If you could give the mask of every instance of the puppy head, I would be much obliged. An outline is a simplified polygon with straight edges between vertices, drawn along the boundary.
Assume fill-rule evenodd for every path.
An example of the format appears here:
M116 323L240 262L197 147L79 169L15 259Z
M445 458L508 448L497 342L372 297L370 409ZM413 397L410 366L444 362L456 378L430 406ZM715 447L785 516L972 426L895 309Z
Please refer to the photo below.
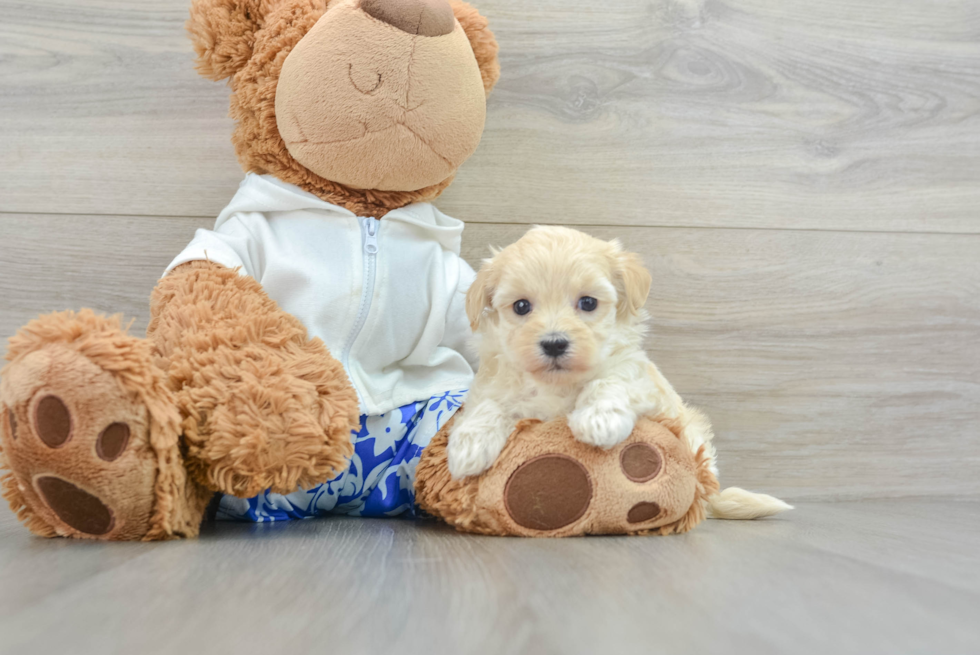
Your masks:
M555 384L573 384L586 377L624 334L624 329L638 321L651 286L651 277L638 256L624 251L618 241L605 242L572 229L561 227L535 227L517 242L499 252L485 262L468 292L466 308L473 330L493 339L499 354L540 381Z

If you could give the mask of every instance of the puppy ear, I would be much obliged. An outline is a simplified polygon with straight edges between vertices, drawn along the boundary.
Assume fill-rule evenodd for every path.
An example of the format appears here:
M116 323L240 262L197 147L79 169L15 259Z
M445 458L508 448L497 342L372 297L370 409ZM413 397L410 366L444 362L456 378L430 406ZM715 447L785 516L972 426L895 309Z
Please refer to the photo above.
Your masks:
M473 283L467 291L465 309L470 323L471 329L475 332L479 329L485 314L491 307L493 291L492 284L492 260L486 260L478 273Z
M628 316L636 316L647 300L652 282L652 276L645 267L640 257L634 253L624 252L618 242L612 242L616 249L615 260L616 279L615 284L618 296L617 311L618 318L622 319Z

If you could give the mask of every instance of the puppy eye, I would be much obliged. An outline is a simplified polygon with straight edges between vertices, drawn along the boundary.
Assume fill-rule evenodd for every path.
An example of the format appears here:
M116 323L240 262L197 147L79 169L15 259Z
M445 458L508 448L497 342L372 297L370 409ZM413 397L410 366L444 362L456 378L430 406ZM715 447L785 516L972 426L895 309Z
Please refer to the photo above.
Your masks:
M593 297L586 296L579 299L578 304L579 309L586 312L592 312L597 308L598 304L598 300Z
M532 307L530 302L526 299L517 300L513 305L514 312L519 315L525 315L531 312Z

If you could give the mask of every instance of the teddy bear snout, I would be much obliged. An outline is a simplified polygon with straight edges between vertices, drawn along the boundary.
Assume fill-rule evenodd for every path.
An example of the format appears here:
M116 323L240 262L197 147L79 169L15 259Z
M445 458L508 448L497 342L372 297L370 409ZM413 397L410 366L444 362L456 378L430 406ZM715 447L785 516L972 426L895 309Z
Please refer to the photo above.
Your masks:
M371 16L410 34L429 37L449 34L454 30L455 20L453 11L447 0L360 0L360 8Z
M275 101L276 124L288 153L307 170L327 180L356 189L409 192L446 182L478 145L485 121L487 95L470 40L446 0L338 0L327 10L285 58L276 88ZM437 39L418 34L442 34Z

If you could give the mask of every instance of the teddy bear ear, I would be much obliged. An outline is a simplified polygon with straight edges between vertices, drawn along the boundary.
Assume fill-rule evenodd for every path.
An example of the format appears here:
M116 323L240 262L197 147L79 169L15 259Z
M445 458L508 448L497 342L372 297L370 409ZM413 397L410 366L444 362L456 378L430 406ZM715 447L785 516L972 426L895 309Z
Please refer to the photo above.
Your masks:
M230 77L245 67L252 55L252 49L255 43L255 33L264 27L266 16L272 12L287 10L294 14L323 13L329 0L193 0L191 7L191 16L186 26L197 53L197 71L203 76L217 81Z
M498 44L493 34L488 27L488 20L480 14L475 7L459 0L450 0L455 17L464 30L470 42L480 69L486 94L489 95L500 75L500 66L498 60Z
M196 69L203 76L217 81L232 76L244 67L252 56L255 33L263 27L266 10L276 3L270 0L193 0L186 28L190 35L197 55Z

